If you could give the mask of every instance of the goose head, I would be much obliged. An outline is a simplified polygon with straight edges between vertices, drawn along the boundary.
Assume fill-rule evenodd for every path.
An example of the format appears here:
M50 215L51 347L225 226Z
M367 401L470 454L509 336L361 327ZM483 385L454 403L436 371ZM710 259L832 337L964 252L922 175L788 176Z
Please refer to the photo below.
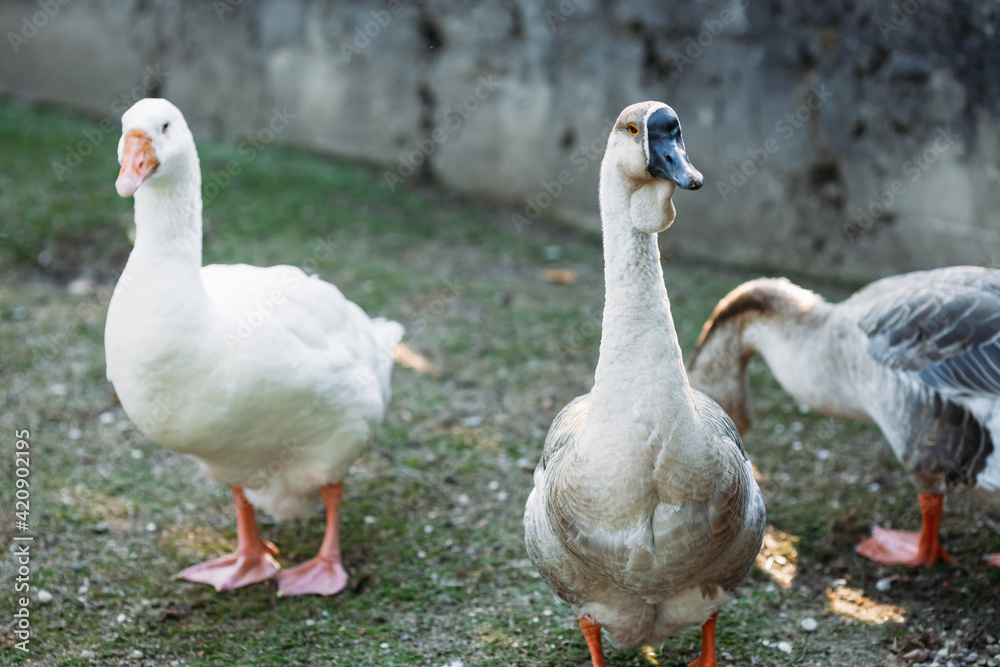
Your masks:
M676 187L692 190L700 188L703 183L703 176L691 163L687 155L678 117L672 108L661 102L650 101L631 105L621 112L610 134L602 168L602 179L608 166L616 171L628 199L632 223L640 232L655 233L665 230L672 224L676 213L671 199Z
M139 101L123 114L122 121L122 134L118 146L118 156L121 169L115 184L118 194L122 197L132 196L140 186L146 183L146 187L161 187L190 175L192 160L197 164L197 155L193 138L182 114L175 106L165 99L148 98Z

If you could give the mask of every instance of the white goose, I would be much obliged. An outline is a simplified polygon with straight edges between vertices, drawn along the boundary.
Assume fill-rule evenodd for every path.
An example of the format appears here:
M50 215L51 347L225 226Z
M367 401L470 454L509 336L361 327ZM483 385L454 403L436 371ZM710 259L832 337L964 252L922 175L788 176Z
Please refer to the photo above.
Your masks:
M926 566L951 559L941 546L939 532L943 494L949 487L961 483L994 507L1000 507L1000 456L994 448L1000 431L1000 271L974 267L954 267L895 276L874 282L840 304L832 304L784 279L759 279L737 287L719 303L705 325L690 363L690 381L724 406L743 433L752 425L744 374L748 360L760 353L779 382L796 400L832 417L875 422L917 485L923 525L919 534L879 528L856 549L864 556L880 563ZM1000 556L993 555L989 562L1000 567Z
M717 613L749 571L759 550L765 525L763 500L735 426L718 405L688 384L664 283L656 236L674 221L674 188L699 189L703 178L688 161L676 113L661 102L645 102L623 109L610 135L600 173L600 201L605 253L606 297L600 353L593 390L564 407L550 428L525 511L526 546L531 560L556 594L573 606L596 667L602 667L601 628L616 647L631 648L660 641L687 625L702 623L702 653L692 666L715 666L714 630Z
M237 513L238 547L236 553L186 569L178 576L225 590L247 585L278 575L279 595L334 594L346 587L347 575L341 563L338 520L343 481L352 462L371 442L389 401L393 348L404 332L398 323L369 317L332 285L291 266L202 265L201 171L193 138L180 111L165 99L144 99L123 114L123 134L118 147L121 170L115 186L122 197L135 196L135 244L109 304L105 336L107 373L127 414L146 436L163 447L195 457L210 476L231 486ZM311 511L319 493L327 505L326 533L317 558L279 574L274 547L260 538L252 504L282 519Z

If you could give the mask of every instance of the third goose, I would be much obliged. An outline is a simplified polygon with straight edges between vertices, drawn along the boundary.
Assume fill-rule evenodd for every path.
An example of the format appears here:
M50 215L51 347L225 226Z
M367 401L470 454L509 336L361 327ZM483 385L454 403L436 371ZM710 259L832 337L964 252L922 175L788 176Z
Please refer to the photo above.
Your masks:
M747 574L760 547L765 524L763 502L747 456L733 423L713 400L689 387L663 281L656 235L673 223L675 186L696 190L703 179L687 159L678 118L671 108L657 101L633 105L622 111L610 135L600 173L600 202L605 254L606 297L599 359L592 391L573 400L558 414L549 431L524 516L527 553L556 595L572 605L589 647L594 667L603 667L601 631L620 649L660 642L688 624L702 624L702 653L692 666L715 667L714 629L717 613Z
M921 533L880 529L856 549L865 557L884 564L900 563L914 567L952 561L940 544L939 531L943 494L949 487L961 484L995 507L1000 507L1000 457L993 446L1000 431L1000 271L976 267L955 267L893 276L870 284L842 303L834 304L783 279L759 279L736 288L719 303L705 325L689 365L691 382L725 406L743 433L751 425L745 374L748 359L760 353L779 382L796 400L832 417L875 422L917 485L922 516ZM1000 556L993 555L989 562L1000 567Z

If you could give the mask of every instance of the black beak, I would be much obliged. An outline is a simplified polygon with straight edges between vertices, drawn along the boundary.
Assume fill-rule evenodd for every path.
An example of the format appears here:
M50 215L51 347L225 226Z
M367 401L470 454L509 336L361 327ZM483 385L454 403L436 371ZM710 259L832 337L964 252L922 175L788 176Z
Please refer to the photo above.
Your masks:
M651 114L647 122L648 157L647 170L652 176L671 181L681 188L692 190L699 189L703 184L703 175L693 167L687 156L678 118L671 108L663 107Z

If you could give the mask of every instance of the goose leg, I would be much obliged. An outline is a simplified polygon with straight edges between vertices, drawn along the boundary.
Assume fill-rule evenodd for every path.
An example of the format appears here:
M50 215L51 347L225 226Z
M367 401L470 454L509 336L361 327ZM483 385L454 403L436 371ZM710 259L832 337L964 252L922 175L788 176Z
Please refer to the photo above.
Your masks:
M933 566L940 560L950 565L954 561L941 546L939 534L943 503L943 496L939 494L918 494L922 517L921 533L876 528L871 538L856 546L856 551L865 558L886 565L902 564L910 567Z
M296 567L278 574L279 589L278 596L282 597L306 594L313 594L329 596L341 592L347 585L348 576L342 565L339 547L339 512L343 488L342 482L322 487L321 491L327 510L325 535L318 554L316 557Z
M605 667L601 642L601 625L595 623L585 616L580 616L578 619L581 629L589 648L591 656L592 667Z
M238 545L236 553L221 557L186 569L177 575L181 579L197 583L204 583L214 586L217 591L230 590L263 581L273 577L280 567L272 555L278 553L273 544L264 541L259 534L253 509L240 487L232 485L231 489L237 510L237 527Z
M995 567L1000 567L1000 554L990 554L985 559L988 564Z
M718 613L716 613L703 623L702 628L702 648L700 656L694 661L687 666L689 667L717 667L715 648L715 629Z

